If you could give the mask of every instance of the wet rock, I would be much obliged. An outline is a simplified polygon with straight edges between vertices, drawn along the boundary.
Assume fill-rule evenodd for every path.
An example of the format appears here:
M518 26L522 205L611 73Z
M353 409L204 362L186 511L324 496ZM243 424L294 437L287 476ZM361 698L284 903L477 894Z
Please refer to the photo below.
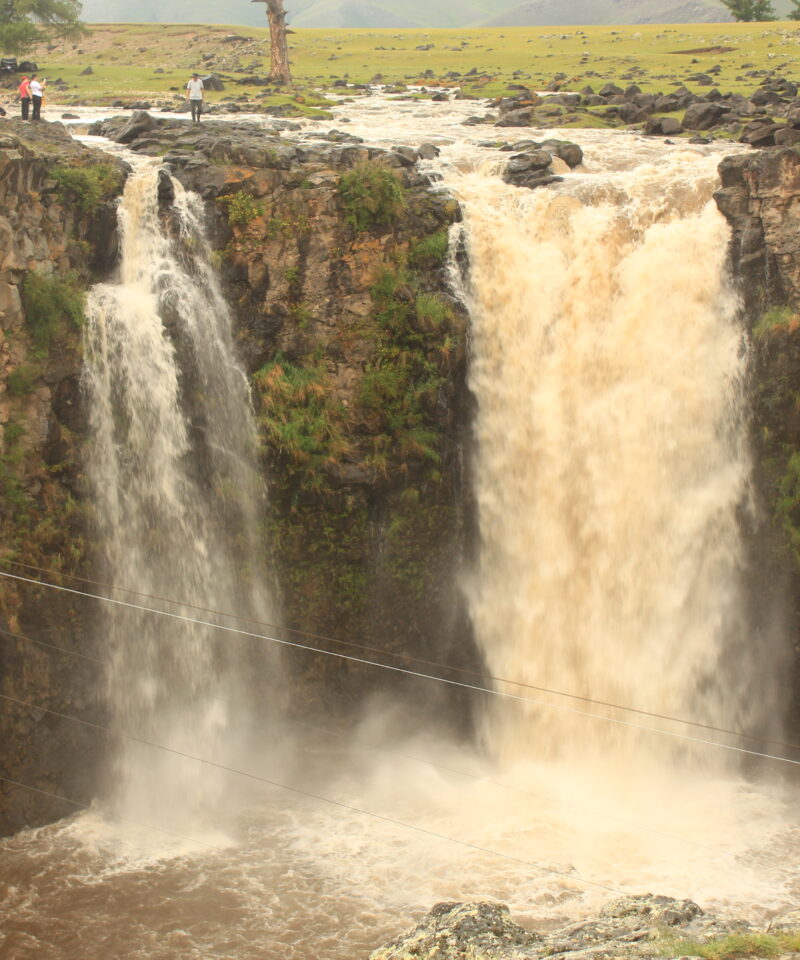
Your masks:
M582 164L584 155L581 146L570 141L558 140L547 140L538 145L539 148L546 151L562 160L572 169Z
M403 167L412 167L417 163L418 155L414 149L406 146L396 146L392 148L392 153Z
M609 904L596 915L577 922L572 922L547 933L527 931L515 923L504 905L490 902L438 904L415 929L374 952L369 960L517 960L542 960L549 957L559 957L563 960L651 960L664 954L658 943L666 930L703 940L725 934L735 927L704 917L702 909L691 901L644 894L624 897Z
M163 211L173 205L175 198L175 187L172 179L164 169L159 170L157 194L159 209Z
M496 121L495 126L502 127L520 127L532 125L532 108L524 108L511 111L503 115Z
M429 143L423 143L417 150L417 155L420 159L427 160L432 160L439 156L440 152L439 148Z
M541 937L524 929L512 921L508 907L499 903L483 901L474 903L441 903L436 905L422 922L410 933L373 952L369 960L421 960L434 957L438 960L464 960L469 957L484 960L510 960L511 956L524 957L538 955L533 951L541 942Z
M599 914L603 918L647 920L652 926L682 926L703 915L702 909L691 900L678 900L668 897L648 894L620 898L605 906Z
M524 173L533 170L539 170L549 168L552 162L552 157L550 153L544 150L535 150L530 152L513 157L507 165L506 171L511 174Z
M130 144L147 132L151 131L157 127L157 121L148 113L144 111L137 111L113 138L117 143L124 144Z
M503 174L504 181L518 187L533 189L563 180L563 178L555 174L552 168L552 153L542 149L537 149L512 157L507 165Z

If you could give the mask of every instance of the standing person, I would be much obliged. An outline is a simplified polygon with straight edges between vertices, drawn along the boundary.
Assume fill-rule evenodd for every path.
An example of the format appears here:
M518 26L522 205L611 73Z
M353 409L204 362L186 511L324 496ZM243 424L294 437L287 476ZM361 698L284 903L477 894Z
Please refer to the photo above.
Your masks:
M187 96L190 103L193 122L200 122L202 111L204 85L198 74L194 73L191 80L187 84Z
M37 78L37 74L32 74L30 81L30 92L33 106L32 121L39 121L41 118L41 109L44 90L41 82Z
M21 119L26 122L29 118L29 112L31 101L30 81L28 77L24 76L18 88L21 106Z

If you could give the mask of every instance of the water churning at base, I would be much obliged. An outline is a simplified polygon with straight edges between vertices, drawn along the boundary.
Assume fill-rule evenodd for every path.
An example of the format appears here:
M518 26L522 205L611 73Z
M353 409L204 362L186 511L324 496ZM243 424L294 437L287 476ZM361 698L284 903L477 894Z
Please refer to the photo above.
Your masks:
M491 673L584 697L708 723L750 728L756 720L751 708L770 681L759 666L743 613L743 553L738 512L748 504L750 470L742 392L746 348L726 270L727 226L710 199L715 182L715 159L673 153L661 162L624 173L574 177L555 191L524 192L478 176L463 177L458 188L465 202L474 338L471 384L477 399L475 475L480 528L479 568L469 596L477 635ZM616 757L674 754L677 742L576 715L576 709L641 723L643 719L564 698L543 697L556 706L492 706L484 729L492 752L505 761L587 754L608 763ZM703 762L718 763L720 751L704 751Z
M263 485L254 469L255 435L246 376L235 359L227 310L210 265L198 201L151 164L139 167L128 181L119 214L122 242L119 282L94 287L89 300L85 377L93 435L89 468L95 495L103 577L127 590L263 620L270 614L257 547ZM247 678L256 656L267 673L263 657L233 635L131 609L106 607L99 626L109 651L108 693L116 731L216 761L236 758L256 712ZM185 825L212 817L220 780L208 766L120 738L110 785L117 808L126 815ZM172 613L215 619L178 604L160 604ZM139 603L139 596L118 592L117 598Z

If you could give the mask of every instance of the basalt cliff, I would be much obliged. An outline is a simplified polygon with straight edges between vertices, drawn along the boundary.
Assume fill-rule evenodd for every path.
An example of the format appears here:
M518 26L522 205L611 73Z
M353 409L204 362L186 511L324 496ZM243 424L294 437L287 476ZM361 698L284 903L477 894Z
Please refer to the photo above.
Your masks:
M285 658L293 683L292 709L302 716L339 714L372 697L388 697L404 675L363 667L354 658L378 659L395 667L414 667L413 656L466 668L476 662L456 584L469 539L469 507L465 474L469 401L465 383L467 322L464 310L450 295L446 273L449 226L460 217L457 205L418 173L416 152L371 150L338 134L313 147L228 124L196 128L137 115L98 130L142 155L161 156L174 177L206 200L209 235L232 313L239 354L251 384L269 504L260 540L274 575L281 623L257 629L350 657L318 657L292 648ZM115 207L129 169L124 163L78 145L56 125L32 129L10 121L0 142L0 305L2 328L0 408L2 511L2 571L66 588L60 591L5 577L0 584L0 686L4 776L43 791L23 797L11 782L0 783L0 827L5 831L46 821L75 809L47 794L90 803L108 739L105 731L43 714L38 706L104 726L102 640L92 628L99 601L66 590L130 599L122 583L112 592L98 568L91 506L84 474L87 420L81 382L83 305L88 284L113 277L117 234ZM165 173L158 193L166 230L176 187Z
M176 180L203 197L215 257L232 314L241 362L250 380L269 504L260 540L274 575L281 624L261 628L353 658L316 657L293 648L287 656L297 716L343 714L374 698L400 694L407 678L355 662L358 657L457 679L481 667L457 584L474 540L469 478L470 398L466 380L468 333L466 311L453 297L450 270L466 269L459 251L448 253L450 226L459 219L458 205L419 171L418 158L434 148L375 150L335 131L315 143L294 141L280 123L267 135L233 123L189 125L140 115L106 122L94 130L144 156L159 157ZM87 418L81 384L83 303L88 285L114 276L117 238L115 205L130 169L124 162L78 144L55 124L32 129L9 120L0 139L0 555L2 578L0 590L0 729L3 776L43 791L37 795L0 782L0 830L9 831L62 816L75 808L51 795L91 803L108 741L104 729L60 720L40 707L105 727L102 638L93 629L98 601L80 593L125 598L125 584L108 585L97 565L91 501L85 477ZM753 574L768 583L778 611L788 590L800 595L800 247L800 153L787 148L742 155L723 162L718 204L733 226L731 262L749 324L758 518L751 521ZM176 187L165 173L159 192L167 230ZM469 707L457 700L453 723L469 729ZM439 697L459 694L431 692L420 719ZM31 584L39 579L64 590Z

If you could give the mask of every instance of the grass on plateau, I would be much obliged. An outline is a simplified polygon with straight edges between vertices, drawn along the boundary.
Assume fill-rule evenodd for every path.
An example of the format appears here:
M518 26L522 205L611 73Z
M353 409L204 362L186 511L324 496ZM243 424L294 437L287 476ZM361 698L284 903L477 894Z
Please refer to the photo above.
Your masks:
M271 106L292 103L299 113L319 115L328 104L313 93L331 88L336 79L365 84L380 76L385 83L451 83L476 96L504 95L513 81L541 89L561 74L570 90L590 85L597 89L607 82L636 83L645 91L668 91L671 85L683 83L699 94L710 89L688 79L694 74L711 72L720 91L753 92L760 79L747 74L764 69L786 70L790 75L800 73L800 24L796 22L748 23L564 27L527 27L453 30L297 29L290 35L290 56L296 85L290 90L270 90L251 84L252 77L269 73L269 40L266 28L172 24L94 24L89 35L77 43L43 46L31 52L49 82L62 80L67 89L49 92L55 102L104 102L123 97L154 97L183 100L190 71L215 72L227 78L225 93L207 93L209 102L242 95ZM91 65L93 73L82 74Z

